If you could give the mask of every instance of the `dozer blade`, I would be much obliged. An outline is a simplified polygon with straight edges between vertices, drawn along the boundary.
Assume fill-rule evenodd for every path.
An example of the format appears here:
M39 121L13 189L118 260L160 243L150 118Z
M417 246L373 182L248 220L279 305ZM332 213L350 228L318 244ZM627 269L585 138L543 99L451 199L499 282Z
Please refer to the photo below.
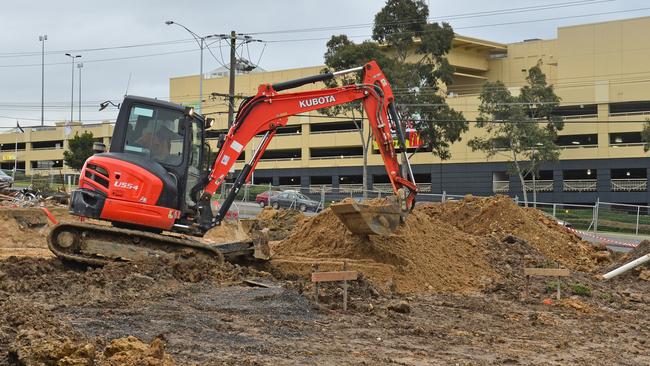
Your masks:
M371 205L360 203L354 201L337 203L330 206L334 213L339 219L353 234L360 235L373 235L388 236L396 230L401 221L401 210L398 202L389 200L385 205Z

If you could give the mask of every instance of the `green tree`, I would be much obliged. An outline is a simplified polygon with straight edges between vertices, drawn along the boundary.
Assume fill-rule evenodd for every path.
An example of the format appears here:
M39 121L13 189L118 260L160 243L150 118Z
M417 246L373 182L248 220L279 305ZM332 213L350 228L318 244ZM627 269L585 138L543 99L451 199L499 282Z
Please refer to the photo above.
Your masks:
M68 150L64 151L64 160L67 166L77 171L81 170L86 160L94 154L93 149L94 138L92 132L85 131L80 136L77 132L74 137L68 140Z
M327 69L338 70L358 66L375 59L386 75L393 89L399 112L405 122L412 122L420 134L425 146L442 159L450 158L449 145L454 142L460 141L462 133L466 132L468 125L461 113L454 110L445 103L445 92L439 89L441 84L451 85L453 70L445 56L450 51L454 35L452 28L448 23L428 23L429 9L423 0L388 0L383 8L375 16L372 40L356 43L352 41L345 35L334 35L327 43L327 47L324 57ZM358 111L363 121L363 111L360 103L353 103L328 109L324 113L331 116L353 111ZM341 84L348 84L360 81L358 74L341 80L330 81L328 86L332 87ZM366 159L370 141L361 137Z
M646 119L646 121L644 122L641 134L642 141L644 141L644 152L648 152L650 149L650 119Z
M559 157L560 152L559 148L555 143L557 132L563 128L563 119L552 112L559 106L560 99L555 93L552 85L548 85L539 63L530 69L526 78L528 85L521 88L518 95L512 95L508 88L500 81L485 83L480 96L479 116L477 120L477 127L484 128L486 134L472 139L467 144L474 150L484 151L490 157L500 153L507 156L511 162L509 169L511 173L517 174L521 183L524 202L528 207L528 199L524 181L527 176L532 176L534 201L536 202L536 192L535 179L539 172L540 165L544 162L556 161Z

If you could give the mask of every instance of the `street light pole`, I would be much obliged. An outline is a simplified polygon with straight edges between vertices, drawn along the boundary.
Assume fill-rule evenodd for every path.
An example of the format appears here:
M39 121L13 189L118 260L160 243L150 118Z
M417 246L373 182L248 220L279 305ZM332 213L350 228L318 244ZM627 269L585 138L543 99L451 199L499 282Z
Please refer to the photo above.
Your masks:
M41 126L44 126L44 46L45 42L47 39L47 35L41 35L43 36L39 36L39 40L42 44L42 80L41 111Z
M71 109L70 114L71 112L70 119L70 123L72 123L73 119L73 113L74 93L74 62L75 58L79 58L82 56L80 55L73 55L69 53L64 54L71 58L71 72L72 70L71 77Z
M78 109L79 111L78 116L78 120L81 124L81 120L82 100L82 72L83 64L84 63L80 62L76 65L79 71L79 103Z
M204 36L200 36L183 25L173 21L169 20L165 22L166 25L170 25L174 24L181 27L191 34L199 46L200 50L200 61L199 84L199 112L202 112L203 94L203 51L205 47L205 40L214 37L219 37L215 34Z

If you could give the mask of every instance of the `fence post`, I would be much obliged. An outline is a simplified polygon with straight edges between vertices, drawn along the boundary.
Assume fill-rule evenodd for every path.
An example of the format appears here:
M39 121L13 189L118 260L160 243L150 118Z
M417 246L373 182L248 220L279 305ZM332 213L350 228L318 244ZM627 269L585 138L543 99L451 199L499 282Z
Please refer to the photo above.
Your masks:
M442 194L441 202L444 203L446 200L446 191L443 191Z
M325 185L321 185L321 206L324 210L325 198Z
M552 216L555 217L556 217L556 208L557 204L555 203L553 203Z
M594 209L593 213L594 217L594 233L598 231L598 211L600 211L600 198L596 198L596 204L594 205Z
M518 195L515 195L514 199L515 199L516 204L519 205L519 200Z
M639 226L640 210L640 206L637 206L636 226L635 235L638 235L639 230Z
M68 191L69 192L73 191L72 190L72 176L68 175L67 177Z

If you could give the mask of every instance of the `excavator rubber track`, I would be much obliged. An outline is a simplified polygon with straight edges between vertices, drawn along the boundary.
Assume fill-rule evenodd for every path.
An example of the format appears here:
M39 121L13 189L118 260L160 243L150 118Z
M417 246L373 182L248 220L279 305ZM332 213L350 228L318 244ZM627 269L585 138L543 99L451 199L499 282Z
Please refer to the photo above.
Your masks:
M171 236L147 232L86 223L63 223L55 226L50 230L47 240L49 249L58 257L68 261L99 266L118 261L132 261L171 254L192 252L211 257L222 263L224 259L231 260L244 256L265 259L266 251L259 248L269 245L262 240L256 240L209 245L193 239L177 236ZM258 252L265 252L261 256Z

